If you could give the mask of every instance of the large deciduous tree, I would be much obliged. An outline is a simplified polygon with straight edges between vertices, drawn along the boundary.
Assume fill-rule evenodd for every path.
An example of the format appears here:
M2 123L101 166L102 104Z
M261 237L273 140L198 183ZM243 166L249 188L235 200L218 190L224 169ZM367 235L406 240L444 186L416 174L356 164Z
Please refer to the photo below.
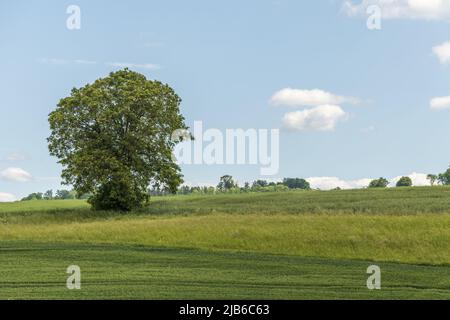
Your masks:
M169 86L156 81L147 80L144 75L125 69L113 73L81 88L72 89L71 95L60 100L56 110L49 115L51 134L48 139L50 154L59 158L59 162L63 167L62 177L65 184L72 184L78 195L92 194L89 200L94 209L129 210L142 206L148 199L148 190L150 186L161 188L174 192L183 181L179 166L175 163L172 153L173 147L184 138L173 134L178 130L187 130L180 108L181 99Z

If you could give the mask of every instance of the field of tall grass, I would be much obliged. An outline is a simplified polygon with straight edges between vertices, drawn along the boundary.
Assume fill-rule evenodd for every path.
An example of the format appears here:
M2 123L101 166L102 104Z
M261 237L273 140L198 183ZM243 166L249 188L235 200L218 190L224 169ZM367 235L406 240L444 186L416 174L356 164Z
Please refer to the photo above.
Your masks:
M103 221L39 224L0 224L0 241L13 240L20 240L56 243L74 243L136 245L201 249L214 251L221 250L254 252L312 257L355 259L437 265L444 264L450 266L450 216L430 214L426 215L400 216L317 215L271 215L259 214L237 215L215 214L209 216L175 217L165 218L127 217L108 219Z
M332 258L361 259L410 263L439 264L450 265L450 188L444 187L424 188L406 188L371 190L329 191L298 191L278 193L263 193L175 196L154 198L148 207L134 212L126 213L91 211L85 201L78 200L44 201L31 201L0 205L0 240L21 240L46 242L73 242L146 245L215 250L231 250Z
M183 195L159 197L153 197L148 207L127 213L128 216L147 215L186 215L220 213L235 214L326 214L342 214L395 215L406 215L434 213L439 214L450 214L450 187L444 186L436 187L422 187L352 190L320 191L297 191L266 193L249 193L205 195ZM95 219L122 215L121 213L109 212L91 212L85 200L63 200L41 201L35 200L12 203L0 203L0 218L19 220L21 216L27 218L20 221L24 223L31 221L38 222L40 217L46 222L53 220L76 219Z

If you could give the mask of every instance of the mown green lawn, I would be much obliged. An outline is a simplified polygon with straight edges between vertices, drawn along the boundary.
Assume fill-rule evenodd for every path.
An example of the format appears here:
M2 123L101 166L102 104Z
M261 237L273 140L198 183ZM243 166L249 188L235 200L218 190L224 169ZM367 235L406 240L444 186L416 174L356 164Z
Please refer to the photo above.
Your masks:
M450 299L450 285L449 268L443 267L385 263L379 264L382 271L382 289L373 291L367 289L366 282L367 278L366 269L372 263L367 261L338 260L249 253L223 253L184 249L112 245L43 244L26 242L9 242L1 244L0 299ZM74 263L81 268L81 290L67 290L66 285L66 268Z
M106 298L179 299L187 298L260 299L388 299L450 298L450 187L372 190L289 192L281 193L201 195L154 198L149 207L129 213L92 212L85 201L34 201L0 205L0 298L68 298ZM82 290L73 292L65 289L66 267L74 263L82 268ZM372 263L382 268L382 290L376 292L366 289L366 269Z

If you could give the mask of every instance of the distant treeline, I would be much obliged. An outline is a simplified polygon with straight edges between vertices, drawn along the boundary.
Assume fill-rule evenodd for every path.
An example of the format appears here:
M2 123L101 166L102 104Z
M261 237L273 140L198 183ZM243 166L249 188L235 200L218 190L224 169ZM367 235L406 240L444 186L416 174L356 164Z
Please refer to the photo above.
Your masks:
M292 190L311 190L310 182L302 178L284 178L282 182L269 182L265 180L257 180L252 183L246 182L241 186L235 181L233 177L229 175L221 176L219 183L216 187L210 186L182 186L177 190L176 194L180 195L197 194L237 193L254 192L280 192ZM39 192L33 193L22 199L22 201L35 200L55 200L78 199L87 199L92 195L88 194L79 197L75 191L63 190L57 190L54 194L51 189L43 193ZM427 177L432 187L437 184L444 185L450 185L450 167L447 171L441 174L429 174ZM381 177L371 181L367 188L387 188L390 182L385 178ZM400 177L396 184L397 187L409 187L414 186L411 177ZM148 192L150 196L158 196L171 195L172 193L164 189L150 188ZM334 190L340 190L339 187Z
M182 195L193 194L207 194L226 193L255 192L269 192L286 191L292 189L297 189L310 190L310 184L305 179L295 178L287 178L282 181L284 182L268 182L264 180L256 180L250 186L250 183L245 183L243 187L239 187L238 183L234 180L232 176L226 175L220 178L220 181L217 187L209 186L195 186L197 187L182 186L178 189L176 194ZM91 196L88 194L78 197L76 191L62 190L58 190L54 193L51 189L43 193L39 192L33 193L22 199L22 201L37 200L58 200L81 199L87 199ZM170 195L173 194L166 190L160 190L152 187L149 191L149 196L157 196Z
M21 201L40 200L60 200L81 199L85 199L89 198L90 195L86 195L79 197L77 197L77 193L75 191L63 190L57 190L54 194L53 190L47 190L45 193L39 192L29 194L27 197L22 198Z
M219 184L215 187L211 186L181 186L176 193L180 195L195 194L205 194L228 193L258 192L277 192L286 191L294 189L310 190L311 188L309 182L301 178L286 178L281 182L269 182L265 180L257 180L252 183L246 182L243 186L239 186L237 182L230 175L226 175L222 177L221 176ZM169 193L164 190L152 189L150 191L150 195L169 195Z

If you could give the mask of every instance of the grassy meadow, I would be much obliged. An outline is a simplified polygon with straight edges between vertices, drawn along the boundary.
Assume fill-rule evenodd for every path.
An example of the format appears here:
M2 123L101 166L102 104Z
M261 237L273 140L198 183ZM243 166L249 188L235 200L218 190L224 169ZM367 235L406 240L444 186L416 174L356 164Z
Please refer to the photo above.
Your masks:
M154 197L148 207L130 213L92 212L85 200L37 201L0 204L0 299L43 298L92 298L96 299L113 298L176 299L191 298L252 299L450 299L450 187L421 187L372 190L307 191ZM65 289L65 268L72 264L80 265L82 272L82 290L73 291ZM366 268L372 264L380 265L382 272L382 291L369 291L366 286Z

